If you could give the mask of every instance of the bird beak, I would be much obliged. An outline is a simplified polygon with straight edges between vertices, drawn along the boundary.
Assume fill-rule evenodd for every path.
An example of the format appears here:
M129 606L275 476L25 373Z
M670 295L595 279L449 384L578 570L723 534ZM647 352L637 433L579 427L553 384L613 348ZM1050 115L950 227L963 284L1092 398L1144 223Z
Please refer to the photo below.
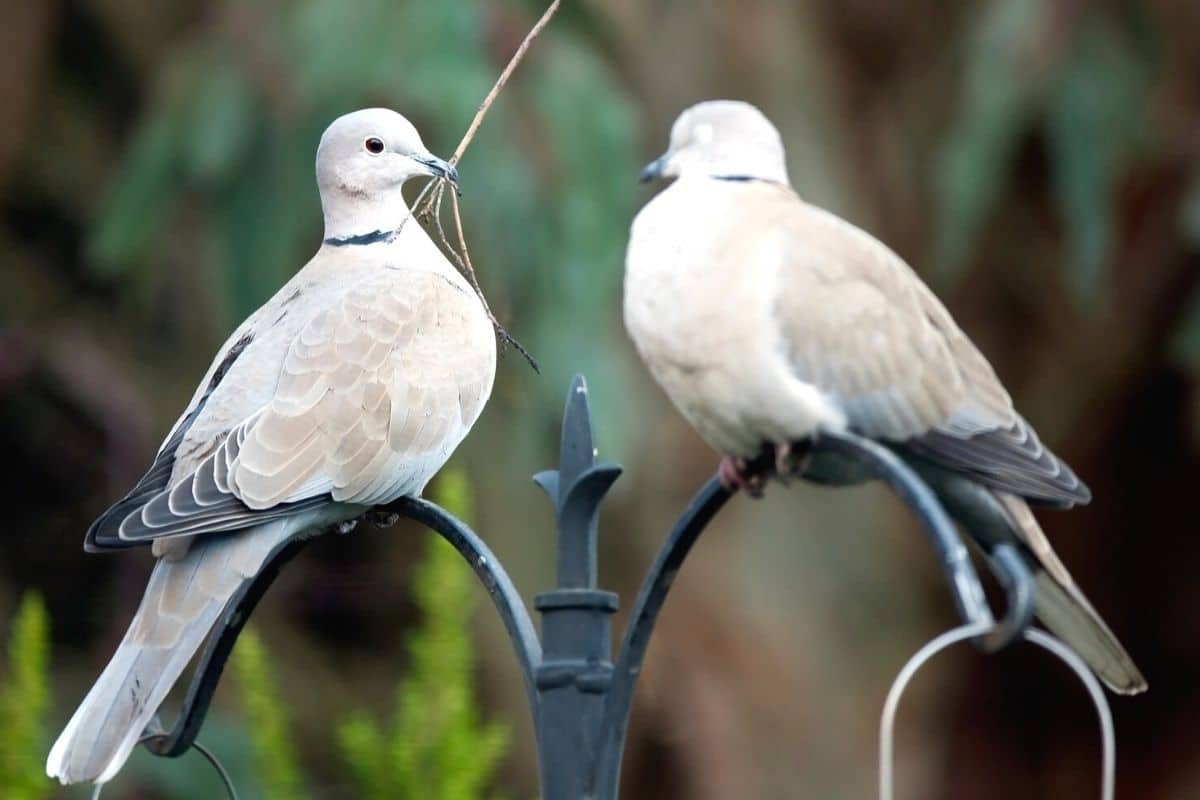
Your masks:
M670 153L661 156L647 165L642 171L639 178L639 183L647 183L663 177Z
M424 166L431 176L442 178L449 180L456 188L458 184L458 174L455 166L444 160L430 154L422 156L412 156L413 160Z

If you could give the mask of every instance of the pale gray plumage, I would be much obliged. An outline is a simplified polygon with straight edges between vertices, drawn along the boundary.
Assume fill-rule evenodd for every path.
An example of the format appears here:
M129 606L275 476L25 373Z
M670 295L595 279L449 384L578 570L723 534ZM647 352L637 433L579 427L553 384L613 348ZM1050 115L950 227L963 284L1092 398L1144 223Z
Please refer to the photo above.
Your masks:
M971 479L992 492L1010 535L1021 542L1038 570L1038 614L1053 631L1075 647L1114 690L1132 693L1146 688L1140 672L1070 578L1029 510L1028 502L1065 507L1090 501L1090 493L1069 468L1046 448L1015 408L993 369L935 296L896 254L863 230L800 199L789 185L781 139L772 124L755 107L736 101L712 101L689 108L675 121L667 153L648 167L644 177L673 177L675 182L649 202L633 222L626 262L624 310L626 325L638 351L668 396L708 443L727 456L750 459L767 446L801 441L823 430L851 430L890 444L905 456Z
M414 221L400 191L406 179L419 175L456 176L451 166L429 154L409 121L387 109L367 109L338 118L327 130L318 149L317 174L325 220L325 242L308 264L228 338L146 475L130 493L94 523L85 542L90 551L151 543L159 559L136 617L114 657L52 748L46 771L63 782L108 781L121 768L145 726L238 587L259 570L269 553L292 534L356 517L371 506L419 493L471 428L491 392L496 360L494 332L479 298Z

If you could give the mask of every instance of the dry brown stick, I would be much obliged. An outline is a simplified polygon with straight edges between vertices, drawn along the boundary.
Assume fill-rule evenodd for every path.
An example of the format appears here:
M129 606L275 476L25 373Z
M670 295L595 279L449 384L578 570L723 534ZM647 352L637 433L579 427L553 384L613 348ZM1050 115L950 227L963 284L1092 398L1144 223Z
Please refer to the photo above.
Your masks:
M546 26L557 11L561 0L552 0L547 9L527 34L487 95L481 104L465 134L449 160L452 165L456 165L475 136L491 106L517 66L523 59L529 47ZM427 203L426 207L418 213L426 217L434 205L432 196ZM444 183L442 189L437 193L440 204L440 195L444 190Z
M421 203L430 193L434 189L435 185L439 188L443 185L443 181L437 181L431 180L424 185L412 204L413 209L417 208ZM410 211L410 214L405 217L401 222L395 233L397 237L410 218L417 215L415 211Z
M432 219L441 243L452 255L457 263L460 272L465 272L467 268L464 258L449 240L444 229L441 217L441 204L442 198L439 194ZM491 318L490 308L481 291L475 288L485 309ZM476 286L473 280L471 285Z
M455 216L458 221L458 233L461 250L453 245L449 240L442 223L441 217L440 196L437 201L432 221L442 246L449 251L457 263L459 272L466 276L479 297L486 313L503 340L507 341L511 338L496 319L478 282L471 264L462 232L461 221L458 214L457 195L452 195ZM533 364L535 371L539 368ZM523 352L524 348L518 348Z
M443 178L438 178L429 182L425 188L436 187L431 195L426 198L424 190L413 204L413 214L427 224L431 221L431 214L435 213L440 214L441 202L448 180ZM427 199L425 207L419 208L421 199Z
M452 194L451 198L459 246L455 247L449 240L442 222L440 204L443 196L437 198L431 221L444 249L452 255L458 266L459 271L468 278L494 328L502 346L510 345L520 353L535 371L540 374L540 367L532 355L497 319L489 304L479 283L470 258L458 203L457 194Z
M536 373L540 373L539 365L528 350L499 323L486 300L484 294L476 276L465 240L464 230L461 218L457 194L451 194L452 210L461 252L460 261L469 280L480 298L487 313L502 344L507 343L516 349L526 360Z
M471 124L450 160L451 165L457 163L474 137L486 114L518 64L520 63L529 47L549 22L557 11L561 0L553 0L547 9L525 37L490 91L481 104Z

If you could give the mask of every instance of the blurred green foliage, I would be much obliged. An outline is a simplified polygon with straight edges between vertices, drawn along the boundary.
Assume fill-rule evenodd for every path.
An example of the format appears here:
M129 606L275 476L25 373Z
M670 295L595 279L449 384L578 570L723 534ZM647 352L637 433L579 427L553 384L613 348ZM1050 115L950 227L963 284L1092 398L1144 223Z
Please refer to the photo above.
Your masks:
M8 641L8 663L0 693L0 785L6 800L36 800L50 796L53 784L45 774L44 761L47 744L46 717L49 706L49 620L40 595L31 591L25 593L13 619Z
M233 664L240 691L246 726L250 734L254 756L256 782L261 788L265 800L299 800L308 796L290 733L286 705L281 699L262 639L252 627L241 632L233 654Z
M1152 62L1130 35L1098 10L1085 15L1051 88L1045 124L1055 196L1065 222L1070 258L1067 264L1070 288L1077 300L1093 306L1103 297L1102 282L1112 262L1116 219L1116 184L1134 156L1140 155L1147 138L1147 106Z
M477 591L474 576L451 545L439 537L430 536L427 551L414 572L413 591L423 621L408 641L410 665L397 690L394 716L389 724L382 725L365 712L358 712L338 727L338 741L360 797L375 800L472 800L483 797L508 746L507 727L481 721L480 705L473 689L475 662L469 627ZM469 522L473 517L467 480L463 471L450 469L439 475L435 499L450 512Z
M1042 7L1040 0L1018 0L989 4L976 12L976 18L961 43L965 68L962 75L957 118L944 140L937 174L940 224L937 242L937 266L942 273L955 274L965 266L981 228L1001 195L1019 140L1034 110L1044 77L1037 72L1029 52Z
M943 274L953 276L963 269L992 210L1001 203L1018 149L1032 128L1044 127L1055 200L1066 231L1069 256L1067 275L1072 297L1083 306L1094 306L1102 297L1102 283L1113 254L1116 182L1147 140L1147 107L1152 61L1130 28L1119 25L1105 8L1087 9L1076 26L1056 30L1059 10L1039 0L1017 0L989 5L978 14L967 43L958 118L943 144L938 178L940 218L936 263ZM1054 37L1066 37L1066 43L1055 46Z
M473 800L484 797L508 745L508 730L502 725L483 722L474 687L476 661L470 633L476 590L472 573L450 544L431 535L426 553L414 570L413 590L421 622L408 641L410 662L396 692L396 707L391 721L383 725L365 711L355 712L337 726L336 737L356 797L377 800ZM255 757L255 781L267 800L290 800L309 796L289 728L288 718L261 638L252 630L243 631L234 653L234 664ZM439 503L465 521L473 516L468 482L464 471L450 468L438 476L435 497Z

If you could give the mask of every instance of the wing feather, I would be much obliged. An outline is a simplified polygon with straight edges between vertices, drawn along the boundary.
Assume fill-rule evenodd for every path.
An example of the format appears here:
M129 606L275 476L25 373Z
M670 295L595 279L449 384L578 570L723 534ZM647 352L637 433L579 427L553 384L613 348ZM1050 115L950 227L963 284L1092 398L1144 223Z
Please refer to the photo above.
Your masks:
M988 485L1040 502L1063 504L1086 503L1091 495L1071 469L1044 446L1026 421L1017 414L1007 393L989 363L957 325L941 302L894 252L860 229L775 187L763 187L775 195L775 228L784 238L785 265L779 272L776 313L793 374L834 397L846 409L850 425L865 435L901 443L921 456L969 473Z
M156 485L123 518L117 531L122 544L239 529L330 502L372 504L419 490L455 447L479 413L490 391L495 367L494 339L478 299L447 279L428 272L388 270L349 289L324 308L315 310L282 355L277 384L268 403L226 431L190 473L179 477L172 486Z

